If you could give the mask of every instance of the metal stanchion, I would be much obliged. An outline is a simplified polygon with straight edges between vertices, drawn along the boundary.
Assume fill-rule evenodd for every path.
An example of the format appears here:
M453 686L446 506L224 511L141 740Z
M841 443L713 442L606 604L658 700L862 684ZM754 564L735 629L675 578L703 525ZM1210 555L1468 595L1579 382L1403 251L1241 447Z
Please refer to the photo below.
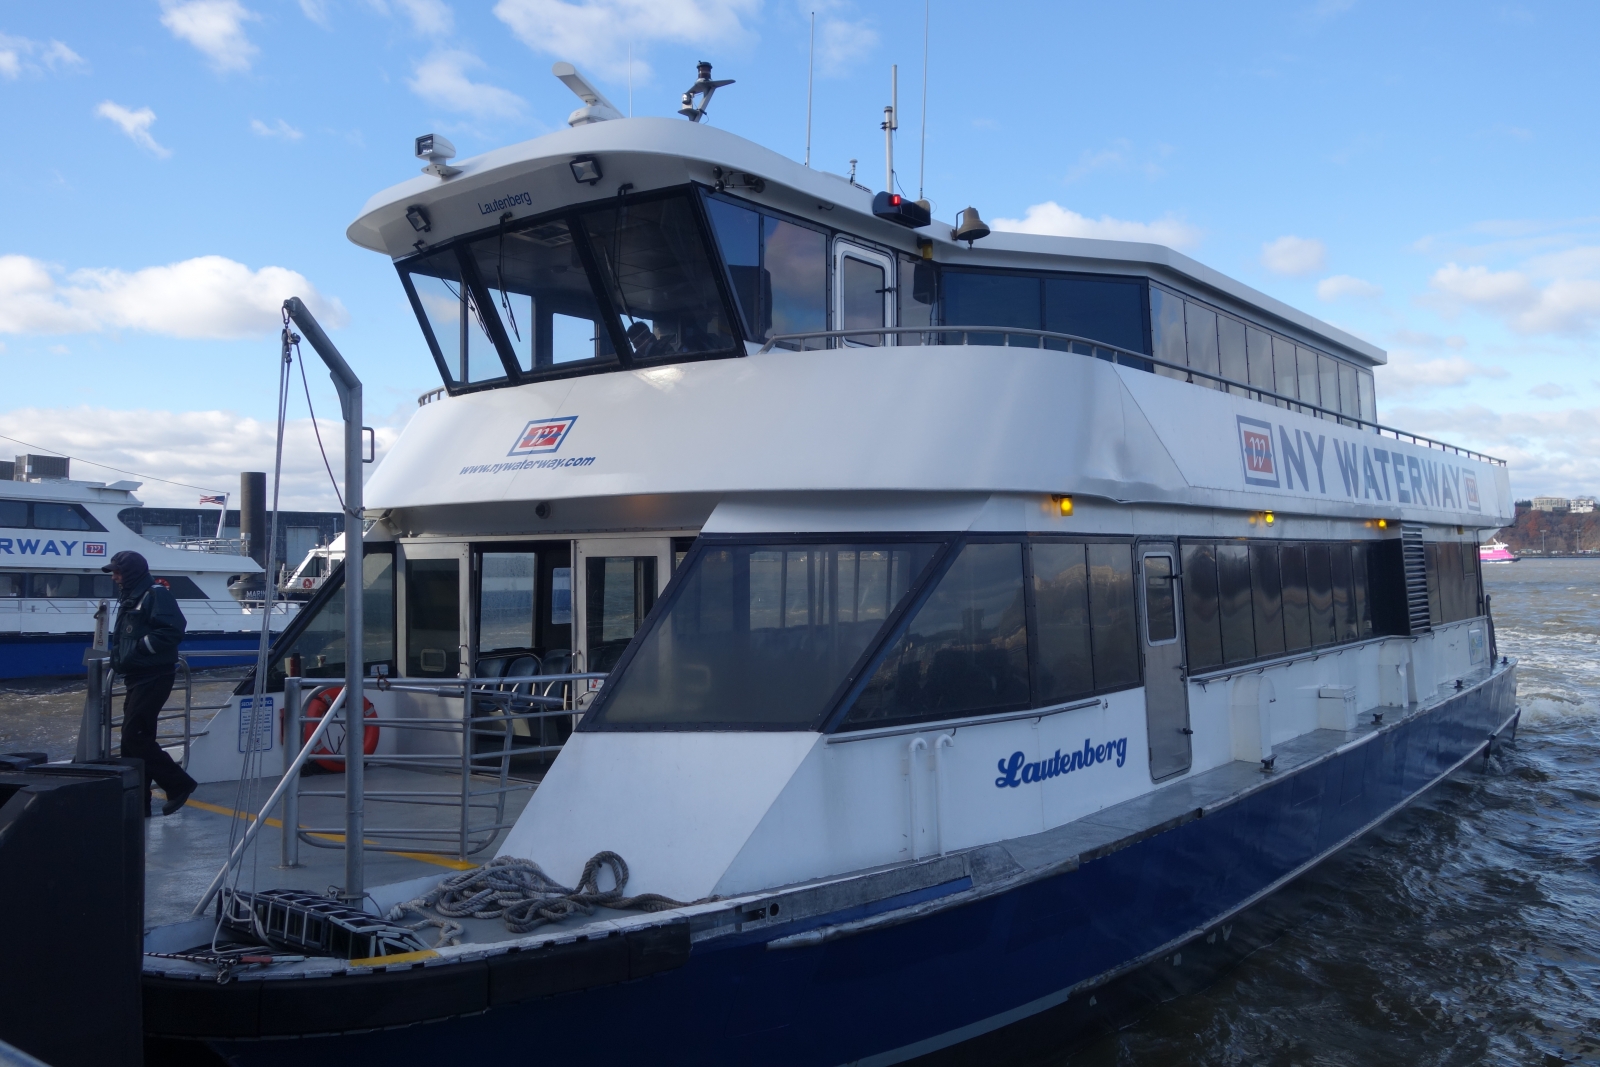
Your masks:
M298 759L303 743L302 710L302 683L299 677L285 677L285 717L283 747L284 770L286 774ZM290 783L282 798L281 817L282 824L280 869L300 867L298 859L299 849L298 817L299 784L297 775L295 780Z

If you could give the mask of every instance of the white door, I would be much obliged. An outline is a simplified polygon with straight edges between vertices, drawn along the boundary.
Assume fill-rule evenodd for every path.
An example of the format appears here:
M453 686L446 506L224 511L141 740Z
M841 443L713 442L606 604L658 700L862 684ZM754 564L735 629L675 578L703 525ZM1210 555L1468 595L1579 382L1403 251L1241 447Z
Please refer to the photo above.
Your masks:
M400 648L398 654L404 676L416 678L469 677L473 613L470 609L469 546L465 543L440 543L404 543L399 546L399 572L396 577Z
M610 671L645 618L672 573L672 541L671 537L582 538L576 541L573 574L574 647L583 656L574 670L597 673Z
M864 331L894 325L894 262L890 256L843 240L836 240L834 247L834 330ZM884 334L861 333L843 338L845 346L877 346L885 343Z

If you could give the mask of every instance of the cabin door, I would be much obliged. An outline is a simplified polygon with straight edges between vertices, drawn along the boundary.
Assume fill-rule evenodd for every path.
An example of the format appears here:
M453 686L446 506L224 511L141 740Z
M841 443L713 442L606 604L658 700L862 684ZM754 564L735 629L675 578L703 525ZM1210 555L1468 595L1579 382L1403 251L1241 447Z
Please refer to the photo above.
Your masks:
M1139 542L1138 549L1140 560L1142 644L1149 753L1152 780L1158 781L1189 770L1191 762L1191 731L1189 723L1178 558L1175 544L1168 542Z
M643 621L670 576L673 565L673 539L661 538L596 538L576 541L573 606L575 610L574 640L582 656L580 669L585 672L609 672Z
M398 583L398 614L402 621L400 657L405 665L404 676L415 678L453 678L467 676L462 667L469 665L472 645L469 570L469 546L464 543L412 543L400 545L403 578Z
M834 247L834 330L867 330L894 325L894 262L888 255L842 240L836 240ZM864 333L845 337L841 344L854 347L883 345L886 335Z

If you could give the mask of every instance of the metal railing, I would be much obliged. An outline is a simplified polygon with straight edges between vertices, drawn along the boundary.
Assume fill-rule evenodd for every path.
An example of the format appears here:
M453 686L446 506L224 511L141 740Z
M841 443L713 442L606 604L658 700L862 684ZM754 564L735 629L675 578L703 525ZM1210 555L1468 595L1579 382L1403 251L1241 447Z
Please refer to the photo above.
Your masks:
M438 387L419 395L417 403L419 407L425 406L429 403L442 399L446 391L444 387Z
M450 856L463 861L489 847L514 820L507 820L506 803L509 794L534 788L537 782L512 778L513 760L558 753L565 736L552 740L552 734L568 733L580 711L576 706L578 684L605 679L604 673L569 673L508 678L371 680L372 690L460 701L460 710L451 717L404 714L366 720L384 731L397 730L459 741L459 751L447 740L443 752L370 753L361 757L365 770L391 767L458 777L454 788L362 789L363 802L458 808L459 816L451 825L387 826L366 822L362 844L366 851L423 853ZM335 849L346 848L343 826L300 826L300 803L303 798L345 798L345 789L307 789L300 770L311 759L332 768L345 760L341 750L355 734L346 726L344 739L335 746L319 739L313 752L306 750L310 720L304 708L319 695L343 686L341 679L286 678L284 698L284 777L273 799L281 792L283 826L299 828L281 837L281 865L299 866L299 845Z
M1357 428L1370 428L1375 434L1505 467L1506 460L1325 407L1204 370L1172 362L1081 336L1057 332L1004 326L958 325L933 327L881 327L853 330L833 330L774 335L757 352L762 355L780 346L795 351L818 351L840 347L833 342L853 338L879 338L878 345L887 337L919 336L921 345L971 345L973 335L1002 338L998 347L1048 348L1047 340L1085 346L1087 351L1071 348L1062 351L1149 371L1159 368L1192 383L1198 376L1225 391L1314 415ZM1010 337L1027 337L1035 343L1027 345L1012 345ZM814 348L807 343L814 340L829 342ZM947 340L959 335L960 341Z
M231 696L219 704L195 703L196 684L235 682L246 675L242 668L238 674L225 674L216 668L197 679L190 661L194 659L218 658L245 659L250 653L237 650L191 650L179 654L173 689L162 712L158 715L156 741L164 748L179 748L182 756L176 761L187 771L193 741L208 734L210 718L230 705ZM119 733L125 722L116 712L115 699L127 694L126 685L120 685L107 657L97 656L87 660L87 689L85 710L77 756L78 760L106 758L120 750ZM194 724L196 713L208 713L205 726L196 731ZM181 698L181 707L172 707L173 695Z
M211 554L245 555L243 538L194 538L172 537L150 537L145 539L169 548L187 551Z

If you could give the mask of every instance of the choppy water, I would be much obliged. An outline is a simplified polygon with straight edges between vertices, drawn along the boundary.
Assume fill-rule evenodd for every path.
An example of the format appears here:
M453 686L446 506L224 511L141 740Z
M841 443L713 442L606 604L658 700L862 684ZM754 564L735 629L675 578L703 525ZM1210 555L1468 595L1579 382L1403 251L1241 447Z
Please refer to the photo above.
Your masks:
M1171 1002L1130 1027L1061 1062L1062 1067L1147 1064L1415 1065L1600 1063L1600 560L1529 560L1485 568L1502 652L1520 657L1519 695L1523 716L1516 744L1449 780L1389 823L1284 892L1301 923L1199 993Z
M1284 892L1286 906L1304 919L1288 933L1242 962L1205 991L1168 1003L1127 1029L1060 1061L1060 1067L1149 1064L1410 1065L1600 1063L1600 560L1528 560L1485 569L1503 651L1520 657L1519 698L1524 713L1517 743L1451 780L1377 831ZM0 684L0 750L45 749L58 759L73 750L82 684Z

